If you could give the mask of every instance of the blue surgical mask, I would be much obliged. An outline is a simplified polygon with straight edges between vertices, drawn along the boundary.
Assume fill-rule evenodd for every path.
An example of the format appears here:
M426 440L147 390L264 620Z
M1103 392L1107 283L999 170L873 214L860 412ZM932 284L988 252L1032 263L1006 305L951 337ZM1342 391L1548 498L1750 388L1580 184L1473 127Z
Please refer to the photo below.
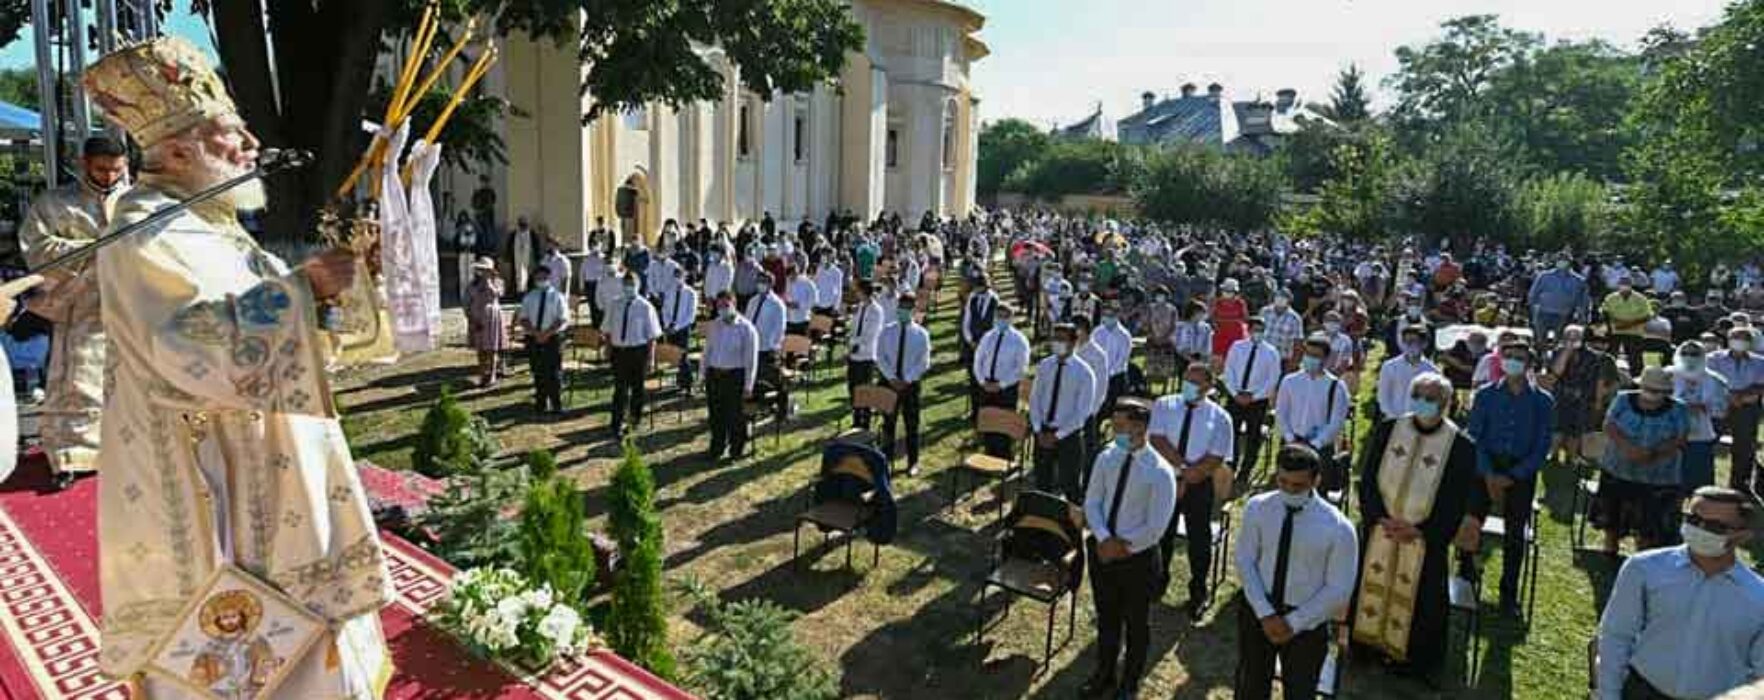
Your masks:
M910 308L902 308L897 310L897 318L902 323L910 323L913 318L913 310Z
M1116 435L1113 439L1113 443L1116 448L1123 451L1130 451L1132 448L1132 442L1130 437L1126 435Z
M1304 371L1312 373L1319 371L1322 367L1323 359L1312 355L1305 355L1301 360L1301 366Z
M1192 403L1200 399L1202 395L1202 387L1190 381L1184 380L1181 386L1181 396L1184 402Z
M1503 358L1501 362L1502 370L1506 375L1514 375L1523 374L1527 368L1526 362L1522 359L1510 358Z
M1005 318L996 318L994 324L995 328L1001 331L1011 328L1011 319Z
M1440 404L1430 399L1414 398L1411 402L1411 408L1416 417L1429 419L1436 418L1441 415L1442 408Z

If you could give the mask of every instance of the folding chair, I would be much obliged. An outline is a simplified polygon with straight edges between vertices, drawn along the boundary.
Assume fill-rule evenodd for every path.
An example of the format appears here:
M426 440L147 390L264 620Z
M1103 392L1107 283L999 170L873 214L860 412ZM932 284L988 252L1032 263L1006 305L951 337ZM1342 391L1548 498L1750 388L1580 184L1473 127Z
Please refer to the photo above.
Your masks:
M1537 535L1537 522L1541 509L1535 499L1531 505L1532 511L1523 533L1510 533L1504 518L1492 515L1485 519L1481 532L1484 542L1491 538L1504 540L1508 536L1521 536L1525 544L1520 569L1520 590L1521 604L1524 608L1523 623L1529 628L1534 617L1537 584L1541 550ZM1486 545L1481 548L1485 551L1489 549Z
M789 372L784 376L788 382L807 374L812 382L814 365L813 356L814 352L813 341L808 335L785 335L782 341L780 353L784 370Z
M668 343L657 343L654 353L655 362L650 375L646 380L655 382L649 390L651 397L657 397L669 391L671 386L678 395L677 400L672 402L677 421L681 420L684 410L682 403L691 395L690 388L678 388L677 381L679 366L687 353L684 348ZM651 410L649 414L650 428L654 430L654 419L655 411Z
M1229 503L1217 506L1217 513L1210 521L1213 549L1213 555L1209 566L1208 577L1206 608L1210 608L1226 576L1226 572L1233 557L1230 547L1231 540L1232 514ZM1184 519L1177 513L1171 520L1176 529L1175 537L1186 540L1188 536Z
M572 326L569 330L568 341L571 347L570 361L565 370L568 385L566 394L566 403L575 405L574 397L578 389L586 389L588 381L587 376L598 364L606 359L607 342L603 333L598 329L588 325Z
M822 345L825 349L825 357L824 362L831 366L834 357L835 349L840 344L835 342L834 333L834 317L824 314L817 313L811 317L809 329L809 337L815 343Z
M849 418L853 420L851 429L843 432L839 438L844 441L875 445L876 441L875 434L869 431L857 429L855 423L855 410L866 409L870 411L872 421L895 413L899 396L890 388L873 385L863 385L855 388L852 400L854 412Z
M1586 549L1586 532L1588 528L1593 504L1599 492L1598 465L1608 445L1607 437L1601 432L1584 434L1581 438L1580 450L1575 460L1576 485L1571 513L1574 520L1572 537L1575 550Z
M1003 486L1013 479L1022 477L1029 426L1028 418L1018 411L989 406L981 409L976 420L976 436L982 443L987 436L1000 436L1010 441L1011 456L1007 458L994 457L981 451L968 454L950 475L950 504L953 508L962 493L958 482L964 474L972 474L985 478L999 478L998 516L1003 517L1004 510Z
M831 533L840 533L845 539L845 566L850 569L852 542L858 533L865 532L873 524L878 513L877 503L882 490L866 460L880 458L873 448L863 447L853 448L848 445L830 447L824 454L819 476L808 492L809 508L797 515L793 535L793 562L800 562L800 532L805 523L821 529L824 543ZM879 563L879 544L873 539L872 569ZM844 456L831 457L836 449L849 450Z
M1061 646L1072 640L1078 603L1077 592L1082 582L1085 564L1082 509L1055 495L1038 491L1025 491L1018 494L1004 530L999 534L990 569L982 578L979 598L976 605L978 612L976 644L982 644L987 627L985 604L988 591L995 587L1011 594L1006 605L1007 616L1010 602L1019 597L1026 597L1048 606L1044 648L1043 668L1051 661L1056 614L1061 599L1070 597L1068 633Z
M1474 687L1480 658L1481 591L1482 587L1480 570L1473 570L1469 580L1454 576L1448 580L1448 590L1449 612L1465 616L1464 631L1462 644L1465 654L1465 686Z

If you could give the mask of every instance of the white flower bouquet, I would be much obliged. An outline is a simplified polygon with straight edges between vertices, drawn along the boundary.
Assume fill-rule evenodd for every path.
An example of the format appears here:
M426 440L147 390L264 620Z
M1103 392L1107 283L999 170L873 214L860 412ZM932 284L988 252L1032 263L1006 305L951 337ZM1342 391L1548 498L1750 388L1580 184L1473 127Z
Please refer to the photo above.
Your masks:
M601 645L599 638L575 608L555 600L548 584L535 588L519 573L506 568L475 568L460 573L453 580L447 595L435 608L437 623L482 656L504 658L535 670L543 670L559 659L575 656Z

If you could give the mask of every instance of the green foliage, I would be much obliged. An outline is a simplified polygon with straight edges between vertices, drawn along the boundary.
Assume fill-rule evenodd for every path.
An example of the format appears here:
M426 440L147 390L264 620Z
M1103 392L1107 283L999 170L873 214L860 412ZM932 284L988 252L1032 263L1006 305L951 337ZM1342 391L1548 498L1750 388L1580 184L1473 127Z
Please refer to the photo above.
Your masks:
M1316 209L1316 224L1320 229L1358 241L1376 240L1388 232L1395 214L1392 196L1400 158L1390 137L1382 129L1364 129L1337 143L1329 158L1332 177L1319 188L1320 201Z
M1394 121L1407 133L1423 139L1440 134L1446 128L1487 114L1488 105L1482 98L1499 72L1510 67L1541 43L1541 36L1517 31L1502 26L1495 15L1469 15L1448 20L1440 24L1444 35L1420 47L1403 46L1396 49L1399 70L1385 81L1397 93L1397 103L1392 114Z
M1530 247L1541 250L1557 250L1567 247L1577 250L1585 250L1599 237L1607 233L1611 217L1609 195L1604 185L1580 173L1559 173L1526 181L1520 186L1515 202L1517 222L1524 234L1524 242Z
M41 100L38 91L36 71L34 68L0 68L0 99L18 106L33 110L39 109ZM4 34L4 22L0 20L0 34ZM5 11L0 8L0 14Z
M620 548L620 568L613 590L612 608L607 620L607 640L616 653L665 678L675 677L674 661L667 639L667 622L662 587L662 532L655 508L653 475L633 445L626 443L623 457L609 484L609 520L612 533Z
M1340 124L1350 124L1371 119L1370 103L1371 99L1364 80L1364 74L1357 65L1351 64L1340 72L1331 93L1331 102L1325 111L1325 115Z
M725 603L695 581L684 585L706 618L704 633L686 652L686 680L692 689L707 700L831 700L839 696L837 680L828 666L794 636L791 626L796 614L769 600L756 599Z
M1140 148L1096 139L1055 141L1040 157L1023 165L1009 175L1003 184L1006 190L1023 193L1037 199L1052 200L1070 194L1118 194L1127 192L1144 173L1145 157Z
M1250 231L1265 228L1274 221L1287 182L1280 163L1275 160L1222 152L1201 146L1181 146L1156 153L1148 159L1145 173L1132 191L1142 213L1155 220L1208 226L1234 231Z
M1514 198L1524 175L1513 153L1513 147L1491 131L1473 122L1456 126L1421 157L1405 164L1396 176L1394 202L1401 230L1421 233L1430 245L1449 238L1454 250L1468 250L1476 238L1506 239L1515 228Z
M977 191L981 197L995 197L1008 177L1026 164L1043 157L1052 144L1051 137L1026 121L1014 118L985 124L978 136Z
M519 519L518 531L520 555L519 571L534 584L548 584L559 600L571 605L578 605L595 577L595 553L586 532L585 502L570 479L556 476L556 462L549 451L539 450L529 454L528 463L532 486L526 495Z
M437 478L481 468L497 451L498 447L488 423L481 417L473 415L459 404L449 388L444 387L440 397L426 415L413 450L412 462L417 471L425 475Z
M507 516L511 510L526 499L529 487L525 471L516 469L498 470L481 463L473 463L470 467L449 477L447 490L430 502L430 509L417 520L419 525L435 532L438 542L434 549L436 554L459 569L512 566L521 559L520 539L517 535L516 520Z
M1563 42L1520 56L1511 66L1494 74L1484 99L1490 112L1489 124L1501 129L1535 165L1553 170L1582 172L1597 179L1615 179L1621 176L1620 156L1629 139L1623 123L1641 82L1641 60L1599 40L1583 42Z

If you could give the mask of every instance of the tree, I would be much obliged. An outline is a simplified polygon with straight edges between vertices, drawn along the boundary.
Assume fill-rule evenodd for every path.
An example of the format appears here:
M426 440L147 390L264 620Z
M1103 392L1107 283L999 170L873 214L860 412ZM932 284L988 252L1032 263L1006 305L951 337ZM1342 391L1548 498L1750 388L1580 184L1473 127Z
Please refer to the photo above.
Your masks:
M978 136L977 191L981 197L994 198L1007 178L1024 165L1043 157L1052 144L1050 136L1028 122L1018 119L1006 119L985 125Z
M1281 194L1287 189L1287 182L1279 163L1274 160L1239 154L1228 154L1202 146L1179 146L1155 154L1148 160L1145 173L1133 189L1133 195L1142 213L1151 219L1180 224L1206 225L1233 231L1252 231L1268 227L1278 212Z
M442 14L452 32L470 15L494 18L494 31L577 45L584 72L583 87L592 99L584 120L657 102L673 106L720 97L727 85L694 47L716 45L738 66L741 84L763 97L806 90L839 74L848 52L861 48L862 32L840 0L678 0L663 3L646 0L441 0ZM410 36L425 0L194 0L191 11L209 18L217 37L217 47L242 113L267 146L308 148L318 153L314 168L270 182L275 206L266 223L288 244L299 240L368 143L360 128L362 118L376 118L368 108L374 62L386 45ZM471 128L461 121L449 124L448 130Z
M1351 64L1339 72L1331 94L1331 103L1324 109L1324 115L1338 123L1344 124L1366 120L1371 117L1370 106L1371 99L1364 83L1364 74L1357 65Z
M1518 190L1515 204L1518 223L1525 235L1524 243L1529 247L1541 250L1558 250L1565 247L1585 251L1597 239L1607 234L1611 207L1606 186L1580 173L1558 173L1528 180Z
M1620 156L1629 136L1623 124L1641 81L1641 60L1599 39L1585 42L1563 42L1522 55L1493 75L1482 99L1488 112L1488 123L1505 131L1534 164L1549 170L1583 172L1598 179L1613 180L1621 177Z
M1330 160L1334 176L1322 185L1317 212L1319 229L1357 241L1376 241L1387 234L1393 214L1392 189L1400 158L1388 134L1382 130L1368 129L1339 144L1331 154Z
M1420 47L1405 46L1396 49L1399 69L1385 81L1398 94L1392 116L1410 142L1424 141L1438 136L1453 124L1486 115L1486 105L1481 99L1498 72L1514 64L1542 41L1540 36L1503 27L1495 15L1469 15L1442 22L1443 36Z
M1004 183L1005 190L1022 193L1037 199L1054 200L1069 194L1117 194L1127 192L1144 171L1144 162L1140 148L1096 139L1055 141L1040 157L1017 168Z
M492 432L484 418L472 414L459 404L449 388L443 387L441 395L426 414L413 449L412 464L419 473L437 478L474 469L488 462L498 448Z
M768 599L749 599L726 604L700 582L691 579L681 586L704 613L704 634L685 651L688 668L686 679L692 689L708 700L832 700L840 695L835 673L794 635L791 625L797 614Z
M607 622L607 641L618 654L666 678L674 677L674 661L667 639L668 630L662 590L662 531L655 511L653 475L633 445L626 443L622 460L612 477L609 489L609 525L621 555L619 571L613 590L612 609Z
M556 460L549 451L537 450L528 457L529 475L533 483L526 496L517 527L520 549L520 571L531 583L548 585L561 602L574 606L581 602L595 575L595 553L585 527L585 502L571 479L556 476Z
M1515 227L1514 201L1518 184L1525 176L1512 145L1483 124L1466 123L1454 127L1423 155L1405 164L1394 180L1394 203L1402 229L1421 234L1430 247L1448 239L1454 250L1469 250L1476 239L1510 240Z
M34 110L39 109L41 100L38 91L36 71L30 68L8 68L0 70L0 99L18 106Z

